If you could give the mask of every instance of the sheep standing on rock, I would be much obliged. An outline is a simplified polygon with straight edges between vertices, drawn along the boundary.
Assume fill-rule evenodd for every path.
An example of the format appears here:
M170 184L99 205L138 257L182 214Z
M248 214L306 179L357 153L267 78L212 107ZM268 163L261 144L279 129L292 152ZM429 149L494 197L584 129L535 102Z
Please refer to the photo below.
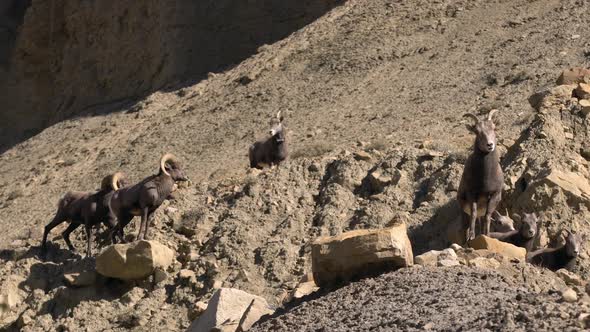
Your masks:
M507 232L491 232L489 236L505 242L507 242L526 249L527 253L533 250L534 243L537 233L538 228L537 227L538 221L537 217L535 213L529 214L525 213L522 218L521 223L519 229Z
M466 162L460 183L457 198L463 213L464 223L466 227L466 243L475 238L476 220L481 217L486 217L483 226L483 235L489 235L492 215L500 201L504 179L503 173L499 163L500 157L497 148L497 141L495 131L495 125L492 119L497 110L491 110L485 120L480 121L476 115L469 113L464 116L474 119L474 124L466 127L476 135L473 151Z
M85 225L87 238L87 256L91 257L91 228L102 221L110 228L114 227L115 223L109 221L108 214L109 214L108 203L113 192L124 185L124 173L117 172L104 178L101 185L101 189L97 192L68 192L59 200L57 213L49 224L45 226L41 247L42 254L46 253L46 244L48 235L52 229L64 222L69 220L70 224L62 234L65 242L70 250L74 252L76 251L69 238L71 232L83 224Z
M123 188L114 192L109 204L110 213L109 214L110 222L114 223L115 218L118 221L112 235L113 242L116 242L116 236L124 243L123 232L124 227L136 216L141 216L140 228L137 239L142 240L147 239L149 223L155 211L172 192L174 190L176 181L188 181L177 159L171 154L165 154L160 160L160 168L158 174L150 176L135 185Z
M271 167L277 165L288 157L288 152L285 131L283 126L281 113L280 110L277 114L276 119L271 119L270 137L264 140L258 141L251 145L249 149L249 159L251 168L255 168L262 169L265 164Z
M568 232L565 245L557 248L545 248L537 250L527 255L527 262L550 269L554 271L563 268L571 271L575 267L576 261L581 249L582 242L582 238L579 234L575 234Z

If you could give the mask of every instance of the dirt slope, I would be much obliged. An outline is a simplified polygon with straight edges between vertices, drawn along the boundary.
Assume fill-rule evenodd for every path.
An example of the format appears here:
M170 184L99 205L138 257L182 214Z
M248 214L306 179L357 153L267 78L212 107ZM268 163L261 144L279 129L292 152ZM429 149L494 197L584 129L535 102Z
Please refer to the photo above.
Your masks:
M547 294L539 295L523 283L521 276L526 276L547 289L552 289L550 275L535 275L535 271L516 273L518 267L507 267L497 272L476 271L466 268L421 268L407 269L354 283L318 298L302 304L275 318L260 323L252 331L422 331L427 330L438 331L578 331L584 327L578 317L585 310L574 304L563 303L559 294L554 291Z
M4 250L0 275L4 283L15 275L26 299L13 314L35 314L30 330L50 329L59 324L71 329L86 328L90 330L135 328L181 330L190 323L196 301L208 296L215 281L267 297L271 303L278 304L309 269L309 243L316 236L357 228L383 227L394 218L408 221L416 253L443 246L443 230L454 217L452 205L463 160L473 139L461 123L463 112L500 108L498 133L503 151L511 146L531 120L533 111L526 100L533 91L552 84L564 66L588 66L588 3L576 1L400 1L350 1L280 42L260 48L258 53L231 70L175 92L158 92L120 112L107 114L104 109L93 109L90 115L59 123L0 155L0 248ZM53 215L58 198L67 190L93 190L105 174L121 169L135 182L156 171L160 154L170 151L178 155L193 183L177 191L176 198L165 204L156 215L153 237L179 251L180 267L196 271L197 283L189 284L173 275L164 288L153 290L144 285L121 285L100 290L74 290L64 287L62 274L93 262L78 262L77 257L64 251L63 241L56 238L47 263L35 258L43 227ZM278 169L257 175L247 172L247 146L265 134L269 118L279 110L286 112L292 158ZM396 183L380 187L367 182L367 171L377 169L390 174ZM82 319L99 304L101 311L92 322ZM84 237L79 231L74 244L81 249ZM366 150L370 159L353 154ZM196 261L186 258L196 252Z

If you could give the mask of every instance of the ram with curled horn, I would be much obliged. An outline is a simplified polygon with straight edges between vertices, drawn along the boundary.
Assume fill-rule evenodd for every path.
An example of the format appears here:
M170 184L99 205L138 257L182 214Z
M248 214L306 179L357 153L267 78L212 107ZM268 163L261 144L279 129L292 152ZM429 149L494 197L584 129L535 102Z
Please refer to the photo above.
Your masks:
M278 165L288 157L288 150L285 129L283 125L283 116L281 116L281 110L276 114L276 118L272 118L270 122L270 136L265 139L253 143L249 148L249 160L251 168L255 168L262 169L264 165L271 166Z
M148 230L153 214L157 209L169 196L175 188L175 183L179 181L189 181L183 171L177 158L173 154L166 153L161 157L159 165L159 170L157 174L149 176L137 184L123 188L113 193L112 197L109 202L110 215L109 215L111 223L117 220L117 224L112 235L113 242L116 242L117 236L121 242L124 242L123 229L136 215L141 217L140 229L137 238L139 240L143 240L148 238Z
M475 237L476 221L482 217L485 218L482 229L484 235L489 235L492 216L501 200L504 178L500 163L500 157L497 147L497 141L493 119L494 114L499 110L490 111L485 119L480 120L476 115L469 113L463 116L473 119L473 124L468 124L467 128L476 135L473 149L465 164L458 191L457 198L462 211L466 235L466 243Z
M69 238L70 234L81 225L85 225L87 240L87 256L92 256L91 247L92 235L91 231L93 226L95 226L102 222L109 228L113 228L116 224L110 220L108 204L113 192L125 185L125 177L123 173L118 172L107 176L102 180L100 190L96 192L85 192L71 191L64 194L58 203L58 209L53 219L49 224L45 226L41 247L42 254L45 255L47 250L47 238L51 230L64 222L68 221L70 224L62 234L64 240L71 251L76 251Z

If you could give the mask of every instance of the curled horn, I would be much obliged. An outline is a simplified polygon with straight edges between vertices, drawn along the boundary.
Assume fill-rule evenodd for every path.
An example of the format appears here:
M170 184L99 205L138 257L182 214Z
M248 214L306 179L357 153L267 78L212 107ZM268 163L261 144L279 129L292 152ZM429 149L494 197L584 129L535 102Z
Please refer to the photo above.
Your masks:
M163 155L160 161L160 168L163 173L169 176L171 175L166 171L165 166L166 162L171 161L174 163L176 161L176 157L173 155L169 153L167 153Z
M475 121L474 124L476 124L480 121L478 117L475 115L471 113L467 113L463 115L463 117L467 117L471 118Z
M125 177L124 173L120 172L116 172L116 173L112 175L111 184L111 186L113 190L117 190L121 188L118 187L118 185L119 180L126 178Z
M490 110L490 111L487 116L487 120L491 121L493 116L497 111L498 113L498 109L494 109Z

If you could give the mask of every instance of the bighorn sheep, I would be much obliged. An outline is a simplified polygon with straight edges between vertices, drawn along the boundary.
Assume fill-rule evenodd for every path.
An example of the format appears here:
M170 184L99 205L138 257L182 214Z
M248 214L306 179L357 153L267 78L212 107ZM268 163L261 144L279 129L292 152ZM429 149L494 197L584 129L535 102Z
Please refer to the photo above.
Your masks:
M470 113L463 115L474 120L474 125L467 125L468 129L476 135L473 151L466 161L457 196L460 205L463 212L464 223L466 227L466 243L475 237L476 220L484 215L483 234L487 235L490 231L491 217L500 201L504 179L500 164L500 157L496 147L497 143L494 124L492 119L497 110L491 110L485 120L480 121L476 115Z
M521 221L519 229L507 232L491 232L489 236L496 239L513 244L517 246L525 248L527 252L532 252L538 228L537 227L538 220L535 213L529 214L525 213Z
M270 137L256 142L249 147L249 159L251 168L255 168L262 169L264 163L270 166L277 165L288 157L288 152L285 131L283 126L281 113L280 110L277 114L276 119L271 119L270 123L271 127L270 132Z
M114 223L114 219L118 219L117 225L113 231L112 236L113 242L116 242L116 235L123 243L123 228L136 216L141 216L140 228L137 239L142 240L147 239L149 223L154 212L169 196L174 189L176 181L188 181L177 160L173 155L167 153L160 158L160 166L158 174L147 177L142 181L132 186L122 188L114 192L109 203L110 214L109 212L110 223Z
M501 215L498 211L494 211L494 217L492 221L491 230L493 232L498 232L502 233L509 232L515 230L514 224L514 220L510 218L510 217L507 210L505 215Z
M568 270L572 270L575 266L577 257L581 251L582 237L578 234L574 234L568 231L567 234L565 245L555 248L545 248L537 250L527 255L527 262L550 269L554 271L565 267Z
M71 251L76 251L69 238L70 233L81 225L85 224L87 239L87 256L91 257L91 228L102 221L110 228L115 226L114 222L110 224L108 216L109 212L108 205L108 201L113 191L125 185L123 173L118 172L103 178L101 185L101 189L97 192L78 192L74 191L68 192L59 200L58 209L53 219L49 224L45 226L41 249L43 255L46 251L46 244L48 235L52 229L64 222L69 220L70 224L62 234L65 242Z

